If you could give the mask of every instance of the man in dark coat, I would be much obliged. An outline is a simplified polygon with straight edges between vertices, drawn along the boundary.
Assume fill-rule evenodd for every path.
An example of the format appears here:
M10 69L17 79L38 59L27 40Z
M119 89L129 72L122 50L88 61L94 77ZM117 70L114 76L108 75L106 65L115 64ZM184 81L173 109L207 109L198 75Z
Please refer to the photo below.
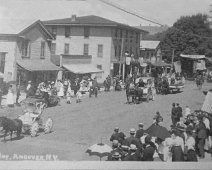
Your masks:
M145 161L153 161L154 160L153 156L155 151L155 149L151 144L151 137L150 136L146 136L145 138L145 142L146 146L144 150L143 151L143 156L142 160Z
M173 103L172 106L173 106L171 112L171 117L172 123L175 127L177 122L177 117L178 111L176 107L175 108L175 103Z
M139 150L141 147L141 145L139 141L135 136L136 132L135 129L132 128L130 131L130 136L123 141L123 144L129 146L129 148L131 144L137 145L136 146Z
M201 159L205 157L204 149L205 141L206 137L207 139L207 130L205 125L203 121L203 117L199 116L198 119L200 120L197 120L197 123L195 127L196 135L197 135L196 138L196 145L198 153Z
M112 147L113 150L111 152L108 157L108 161L114 160L113 159L113 157L115 153L119 153L120 156L122 151L122 149L121 151L120 145L118 141L119 140L113 140Z
M80 85L79 78L76 78L74 82L70 84L72 84L72 87L70 87L74 90L74 94L75 96L77 92L80 88Z
M129 153L127 155L123 160L124 161L141 161L141 155L139 151L136 146L137 145L131 144L130 147Z
M117 127L115 127L114 132L110 138L110 141L116 140L121 144L122 144L125 138L125 134L123 132L119 132L119 128Z
M136 136L135 136L139 141L142 136L143 136L144 132L143 125L144 127L143 123L139 123L138 127L140 128L136 131Z
M183 112L182 108L178 102L177 104L177 108L176 106L177 114L177 120L176 118L177 122L179 122L181 117L183 117L182 111Z

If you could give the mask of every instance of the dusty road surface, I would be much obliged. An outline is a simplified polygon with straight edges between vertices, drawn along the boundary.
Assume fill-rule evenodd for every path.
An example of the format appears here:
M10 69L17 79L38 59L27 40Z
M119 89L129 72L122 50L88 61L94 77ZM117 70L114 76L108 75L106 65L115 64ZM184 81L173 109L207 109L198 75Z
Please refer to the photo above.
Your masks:
M137 128L137 124L140 122L144 122L144 127L147 128L151 125L153 116L158 110L164 118L164 126L169 127L171 123L170 114L171 106L173 102L180 103L183 108L187 105L193 110L201 108L205 96L201 91L197 90L196 85L192 82L187 82L184 89L181 93L165 95L158 95L155 100L156 101L145 102L136 105L132 104L126 104L125 91L103 93L99 94L98 98L84 98L81 103L76 103L74 99L71 105L66 104L64 99L60 106L48 108L43 112L43 118L44 122L47 117L51 117L54 122L53 132L49 134L40 133L37 137L24 136L23 138L16 140L4 142L0 141L0 161L4 155L9 156L8 159L22 159L25 153L28 155L28 159L34 159L33 155L44 156L44 158L52 159L67 160L73 161L74 160L99 160L99 158L95 156L90 157L85 151L90 146L101 141L101 137L103 143L110 145L109 139L113 131L114 127L118 126L128 137L130 128ZM16 117L23 112L20 107L9 109L0 109L0 115L5 115L9 117ZM211 84L205 83L203 89L207 89L211 88ZM43 159L40 157L36 159ZM211 160L211 157L207 159Z

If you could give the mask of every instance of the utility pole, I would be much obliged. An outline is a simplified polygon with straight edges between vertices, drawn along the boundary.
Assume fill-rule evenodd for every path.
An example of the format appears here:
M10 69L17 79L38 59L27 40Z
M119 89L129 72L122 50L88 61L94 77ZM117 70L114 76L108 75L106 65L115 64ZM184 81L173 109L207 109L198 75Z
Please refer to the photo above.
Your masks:
M124 38L122 36L121 49L121 54L119 64L119 75L121 75L121 68L123 57L123 48L124 42Z

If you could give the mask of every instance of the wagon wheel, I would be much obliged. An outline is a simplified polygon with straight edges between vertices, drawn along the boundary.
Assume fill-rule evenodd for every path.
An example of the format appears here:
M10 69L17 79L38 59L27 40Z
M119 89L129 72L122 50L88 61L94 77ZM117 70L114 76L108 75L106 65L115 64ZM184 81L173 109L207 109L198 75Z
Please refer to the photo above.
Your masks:
M53 120L50 118L48 118L45 124L44 129L45 134L46 133L50 133L52 130L53 124Z
M39 125L38 122L34 122L31 127L30 129L30 133L31 137L35 137L36 136L39 129Z

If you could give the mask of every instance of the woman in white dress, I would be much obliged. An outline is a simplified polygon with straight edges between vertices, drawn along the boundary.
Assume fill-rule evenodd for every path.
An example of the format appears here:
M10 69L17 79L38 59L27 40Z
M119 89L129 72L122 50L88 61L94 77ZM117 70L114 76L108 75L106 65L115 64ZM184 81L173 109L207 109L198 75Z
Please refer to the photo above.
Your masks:
M63 97L64 95L64 87L62 82L60 80L59 82L58 85L59 83L59 88L58 95L59 97Z
M7 97L6 104L11 107L12 106L13 108L14 104L14 92L13 87L14 86L10 85L8 91Z

